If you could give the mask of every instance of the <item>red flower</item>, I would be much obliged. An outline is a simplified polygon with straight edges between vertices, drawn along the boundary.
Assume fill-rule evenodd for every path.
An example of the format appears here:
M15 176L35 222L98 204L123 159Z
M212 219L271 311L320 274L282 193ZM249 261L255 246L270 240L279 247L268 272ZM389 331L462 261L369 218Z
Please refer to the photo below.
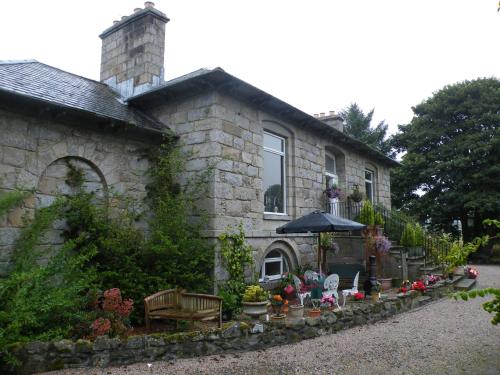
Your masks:
M92 329L92 334L95 338L96 337L104 335L110 331L111 327L111 322L109 319L103 318L97 318L92 324L90 328Z
M420 292L425 292L426 288L423 282L419 280L416 280L416 281L412 283L411 289L413 290L422 291Z
M360 300L364 299L364 294L360 292L358 292L354 294L354 299L356 300Z

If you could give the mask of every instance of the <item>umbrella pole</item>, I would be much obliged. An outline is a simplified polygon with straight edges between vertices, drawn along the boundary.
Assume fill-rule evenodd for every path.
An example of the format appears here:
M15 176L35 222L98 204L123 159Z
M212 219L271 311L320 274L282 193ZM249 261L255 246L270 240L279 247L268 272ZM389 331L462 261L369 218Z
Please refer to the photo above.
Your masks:
M321 267L322 259L321 244L321 240L320 233L318 233L318 263L319 273L321 274L322 272Z

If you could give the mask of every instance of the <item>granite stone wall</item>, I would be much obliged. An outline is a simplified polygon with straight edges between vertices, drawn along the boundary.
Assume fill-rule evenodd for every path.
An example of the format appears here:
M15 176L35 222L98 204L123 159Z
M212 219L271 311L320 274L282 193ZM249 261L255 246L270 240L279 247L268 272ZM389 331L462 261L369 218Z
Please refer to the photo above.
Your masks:
M171 334L154 334L146 336L134 336L124 340L102 336L93 341L85 340L63 340L52 342L33 342L18 346L13 350L23 365L16 371L23 374L67 368L120 366L134 363L160 361L242 351L257 350L285 344L294 343L324 335L333 333L356 326L375 323L388 317L410 310L447 295L453 290L452 282L445 280L429 288L424 295L414 291L371 303L348 303L344 309L333 311L323 311L320 317L312 318L281 319L276 321L253 321L228 323L221 329Z
M368 159L360 154L344 148L334 139L326 139L322 136L295 124L290 123L238 100L216 92L210 92L192 97L159 104L149 110L160 120L167 124L181 137L187 157L187 177L191 172L203 170L212 164L216 167L210 186L210 192L200 206L207 209L210 215L210 221L206 233L207 237L215 238L229 226L243 222L248 242L254 247L257 272L265 254L275 248L279 248L287 258L292 268L298 264L312 263L316 262L316 239L310 235L277 235L275 229L293 219L317 209L326 209L326 202L322 193L326 186L325 171L325 152L336 155L340 187L349 195L354 184L359 184L364 190L365 168L371 168L375 173L375 194L378 202L390 208L390 190L389 169L385 166ZM264 192L262 188L263 168L263 136L265 130L286 138L286 215L264 214ZM224 279L225 273L217 257L216 262L216 279Z
M148 168L148 162L143 151L152 146L107 133L88 130L80 126L74 127L52 121L47 121L0 110L0 192L6 192L16 189L33 191L20 207L10 210L6 216L0 218L0 276L5 275L10 266L10 259L14 244L23 226L23 218L33 216L35 208L50 204L57 194L71 194L72 187L66 182L69 164L83 172L84 186L87 190L96 192L97 199L105 200L112 199L112 193L127 194L140 200L145 197L146 172ZM58 245L61 241L59 235L61 228L56 225L41 241L40 245L45 246Z

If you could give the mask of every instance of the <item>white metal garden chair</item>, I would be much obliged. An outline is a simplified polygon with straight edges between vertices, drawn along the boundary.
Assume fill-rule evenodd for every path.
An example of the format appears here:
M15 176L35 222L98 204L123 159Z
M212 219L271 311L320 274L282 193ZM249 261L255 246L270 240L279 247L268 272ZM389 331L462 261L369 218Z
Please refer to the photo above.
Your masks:
M359 271L358 271L354 279L353 283L353 287L350 289L348 289L342 290L343 300L343 306L344 308L345 304L347 297L356 294L354 293L358 293L358 285L359 275Z
M335 303L339 309L340 307L338 301L339 297L338 296L338 292L339 278L338 274L331 274L325 279L324 284L324 288L327 290L323 292L323 297L328 296L328 297L332 297L332 295L335 299Z
M293 280L296 290L298 296L300 301L300 303L303 307L304 303L303 304L304 300L307 297L311 298L311 292L301 292L301 291L303 284L299 277L295 276L297 275L291 275L293 276Z
M307 282L307 280L315 281L319 280L319 275L317 272L310 270L308 270L304 272L304 278Z

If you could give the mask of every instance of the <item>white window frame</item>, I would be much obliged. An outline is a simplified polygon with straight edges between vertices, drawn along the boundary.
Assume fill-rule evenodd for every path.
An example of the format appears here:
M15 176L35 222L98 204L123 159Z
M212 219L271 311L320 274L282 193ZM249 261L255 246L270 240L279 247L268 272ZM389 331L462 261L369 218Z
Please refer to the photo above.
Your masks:
M286 259L281 251L277 249L272 249L268 254L274 251L276 251L281 255L278 257L267 258L267 254L264 258L261 269L260 274L259 282L261 282L272 281L281 279L284 272L284 267L286 260ZM266 264L269 263L274 263L276 262L280 262L280 274L278 275L267 276L266 273Z
M282 178L283 188L283 212L268 212L264 210L264 214L280 215L287 216L287 210L286 177L286 138L277 135L273 133L267 132L265 130L263 139L267 135L280 139L283 143L283 151L263 146L264 151L270 152L278 155L282 156L282 168L283 174ZM265 209L265 203L264 206Z
M375 191L374 187L375 179L375 172L367 168L365 170L365 190L368 183L370 186L370 195L368 195L368 191L365 191L365 192L369 201L370 200L373 203L375 203ZM366 178L366 173L370 174L371 176L371 180ZM371 196L371 199L368 198Z
M330 154L326 154L325 157L325 173L326 179L325 177L326 183L326 188L328 188L332 186L328 186L328 180L329 178L335 181L334 182L334 183L338 188L339 180L336 170L336 160L335 156ZM326 167L326 159L327 157L333 160L334 168L333 174L332 172L327 170Z

